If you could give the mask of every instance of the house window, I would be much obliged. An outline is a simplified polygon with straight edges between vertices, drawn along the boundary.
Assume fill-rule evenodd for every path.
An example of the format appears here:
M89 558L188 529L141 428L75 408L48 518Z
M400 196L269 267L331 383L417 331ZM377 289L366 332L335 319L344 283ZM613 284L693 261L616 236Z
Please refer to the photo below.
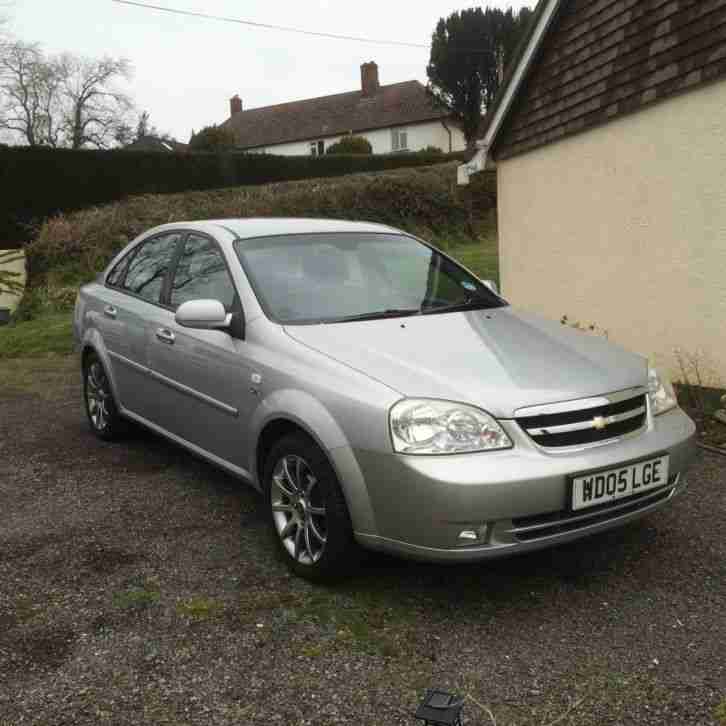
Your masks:
M310 142L310 152L312 156L320 156L324 155L325 151L325 142L322 140L318 141Z
M407 130L398 128L399 129L392 129L392 152L408 151L408 141Z

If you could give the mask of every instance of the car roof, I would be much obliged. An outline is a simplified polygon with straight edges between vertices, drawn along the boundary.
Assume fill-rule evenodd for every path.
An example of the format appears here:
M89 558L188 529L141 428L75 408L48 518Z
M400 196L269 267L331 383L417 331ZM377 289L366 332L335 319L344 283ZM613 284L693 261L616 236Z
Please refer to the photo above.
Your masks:
M154 232L178 228L192 229L213 234L221 228L225 229L239 239L247 239L259 237L296 234L313 234L342 232L377 233L400 233L400 230L384 225L376 223L326 219L298 218L234 218L192 221L182 221L155 228Z

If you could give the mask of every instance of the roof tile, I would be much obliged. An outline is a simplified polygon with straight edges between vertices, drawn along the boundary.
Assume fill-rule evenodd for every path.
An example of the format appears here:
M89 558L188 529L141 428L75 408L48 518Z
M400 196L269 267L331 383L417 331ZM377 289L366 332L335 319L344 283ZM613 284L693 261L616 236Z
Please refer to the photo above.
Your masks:
M361 90L247 110L235 114L223 124L233 129L239 146L243 148L252 148L325 137L446 118L449 114L448 110L439 106L421 83L416 80L382 86L373 97L364 97Z

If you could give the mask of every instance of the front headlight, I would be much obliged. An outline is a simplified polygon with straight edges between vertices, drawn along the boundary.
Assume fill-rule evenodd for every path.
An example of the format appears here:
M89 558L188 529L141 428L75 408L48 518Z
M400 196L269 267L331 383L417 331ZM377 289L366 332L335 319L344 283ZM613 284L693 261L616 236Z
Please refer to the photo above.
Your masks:
M390 413L390 426L394 450L399 453L436 455L475 452L511 448L512 442L496 420L484 411L465 404L438 400L418 399L406 399L394 405Z
M653 414L655 416L662 414L674 408L678 405L676 395L672 385L668 378L659 373L656 369L650 368L648 372L648 393Z

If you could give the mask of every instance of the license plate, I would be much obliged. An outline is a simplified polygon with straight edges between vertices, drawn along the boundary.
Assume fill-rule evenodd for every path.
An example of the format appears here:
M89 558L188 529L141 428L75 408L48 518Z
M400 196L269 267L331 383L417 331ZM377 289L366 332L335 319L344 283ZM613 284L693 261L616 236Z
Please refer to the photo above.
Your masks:
M669 476L669 456L666 455L632 464L579 476L572 478L572 509L576 511L626 498L667 484Z

